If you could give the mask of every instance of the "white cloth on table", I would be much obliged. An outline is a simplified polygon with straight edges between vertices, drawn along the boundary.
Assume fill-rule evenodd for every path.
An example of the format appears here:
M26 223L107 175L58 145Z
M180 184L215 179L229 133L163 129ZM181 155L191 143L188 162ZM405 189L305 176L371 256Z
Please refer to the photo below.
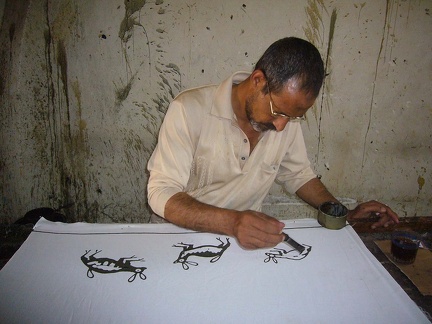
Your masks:
M212 234L189 231L170 224L95 224L77 223L73 224L53 223L41 218L26 241L0 272L0 323L270 323L428 323L427 318L368 250L350 226L337 231L321 228L315 219L285 221L285 231L298 242L312 248L304 258L297 259L284 242L272 249L249 251L241 249L233 238ZM105 273L89 270L95 265L104 266ZM116 271L129 263L129 271ZM134 273L133 269L145 269ZM216 255L224 248L223 254Z

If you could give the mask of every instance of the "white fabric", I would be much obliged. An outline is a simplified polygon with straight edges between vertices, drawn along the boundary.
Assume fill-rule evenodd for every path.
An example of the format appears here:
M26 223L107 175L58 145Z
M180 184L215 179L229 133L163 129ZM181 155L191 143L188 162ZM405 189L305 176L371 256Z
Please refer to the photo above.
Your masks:
M269 253L282 250L268 249L253 251L242 250L232 238L230 244L218 260L211 262L211 257L191 256L188 261L198 263L186 265L190 268L185 270L181 263L175 263L183 249L180 243L191 244L196 248L208 244L207 253L216 252L216 246L227 242L227 237L184 230L169 224L118 225L53 223L42 219L19 250L0 272L0 323L303 323L429 323L426 317L367 249L350 226L337 231L322 228L312 219L286 221L286 232L299 243L312 246L308 255L300 260L278 258L264 263ZM104 263L106 269L114 269L105 258L116 260L126 256L145 260L131 262L134 267L147 267L144 271L145 279L137 275L132 282L127 282L134 273L126 272L87 274L88 267L80 260L87 250L102 250L93 257ZM287 251L292 250L282 242L276 247Z
M201 202L220 207L241 210L260 210L262 203L275 179L283 183L287 191L294 193L305 183L315 177L308 159L300 123L288 123L282 132L271 131L265 132L251 154L248 138L237 124L231 103L232 84L241 82L250 75L245 72L237 72L218 86L207 86L186 91L177 96L170 106L161 127L157 145L148 163L150 174L148 186L148 201L154 212L163 217L165 204L175 193L184 191Z

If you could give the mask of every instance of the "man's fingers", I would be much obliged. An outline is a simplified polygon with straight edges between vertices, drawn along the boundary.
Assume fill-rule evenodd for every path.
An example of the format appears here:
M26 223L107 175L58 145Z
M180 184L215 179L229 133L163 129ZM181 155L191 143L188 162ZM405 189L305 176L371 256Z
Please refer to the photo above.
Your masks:
M386 227L390 226L390 225L399 223L399 219L397 214L389 207L383 204L373 200L362 204L358 206L350 216L351 219L368 217L369 215L374 214L380 217L379 221L375 223L370 227L373 229L383 226Z
M373 229L383 226L383 227L387 227L396 223L395 222L388 214L380 214L380 218L378 222L374 223L371 227Z
M267 237L267 238L263 237L257 238L259 237L248 236L248 237L244 239L238 238L238 242L243 248L248 249L269 248L271 248L275 246L283 241L284 237L282 234L277 234L279 235L276 235L271 238Z
M263 231L267 233L274 234L276 233L279 234L281 233L283 229L285 224L281 222L274 218L262 213L256 212L253 213L257 216L257 222L253 222L252 225Z
M253 211L245 211L239 219L236 226L235 236L241 246L247 249L263 248L268 247L273 247L283 240L282 230L285 224L265 214Z
M251 229L239 230L236 236L238 240L240 245L248 249L260 248L273 247L282 242L284 238L284 235L279 233L273 234L267 233L255 228Z

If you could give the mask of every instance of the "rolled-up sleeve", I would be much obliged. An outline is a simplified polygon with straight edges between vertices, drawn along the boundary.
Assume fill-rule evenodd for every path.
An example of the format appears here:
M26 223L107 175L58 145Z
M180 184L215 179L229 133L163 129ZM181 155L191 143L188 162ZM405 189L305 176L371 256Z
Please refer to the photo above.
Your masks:
M305 184L316 176L310 165L310 162L308 158L302 131L300 125L298 125L296 131L291 134L292 138L286 153L281 163L277 178L277 182L283 185L285 189L290 193L293 194Z
M160 129L157 145L148 163L148 169L150 173L147 190L148 202L153 211L160 216L164 217L164 211L166 202L176 193L184 191L188 182L193 154L193 141L191 138L191 131L187 122L186 113L183 105L180 100L176 100L171 103Z

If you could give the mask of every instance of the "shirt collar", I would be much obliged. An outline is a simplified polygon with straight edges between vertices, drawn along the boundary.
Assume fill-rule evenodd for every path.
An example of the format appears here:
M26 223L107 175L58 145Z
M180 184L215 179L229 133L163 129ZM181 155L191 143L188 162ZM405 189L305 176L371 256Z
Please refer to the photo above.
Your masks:
M221 83L217 88L213 105L211 109L211 114L220 117L235 120L235 115L232 106L231 98L232 92L232 85L237 84L245 80L250 74L250 72L245 72L241 71L235 73Z

